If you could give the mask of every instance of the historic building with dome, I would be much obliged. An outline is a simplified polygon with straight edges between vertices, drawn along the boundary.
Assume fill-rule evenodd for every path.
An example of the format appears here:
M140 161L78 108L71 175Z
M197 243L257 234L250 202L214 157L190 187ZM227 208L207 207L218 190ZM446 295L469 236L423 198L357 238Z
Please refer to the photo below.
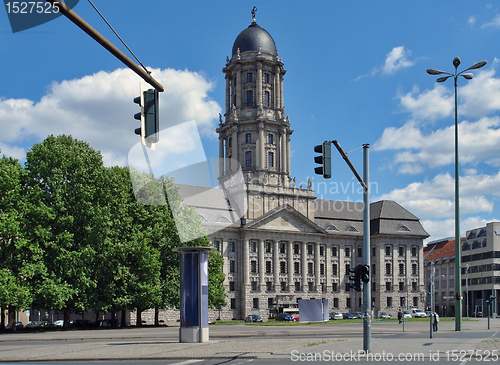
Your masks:
M362 262L363 226L363 203L317 199L310 183L296 186L296 179L291 176L290 142L293 131L284 107L284 65L272 36L258 24L253 16L253 22L237 36L223 70L226 79L225 98L225 112L216 131L219 136L219 180L223 181L241 167L246 188L247 206L242 219L233 222L230 205L214 205L217 193L207 188L181 185L181 196L187 197L205 192L205 200L197 201L196 208L203 225L212 233L209 238L224 257L225 286L228 294L227 306L211 313L212 319L242 319L251 314L257 314L264 318L272 317L279 311L295 311L298 299L327 298L331 312L361 312L361 293L349 288L349 269ZM372 306L376 315L380 311L395 315L399 307L424 308L426 298L423 270L423 240L428 237L418 218L393 201L378 201L370 205ZM221 222L233 223L220 230Z

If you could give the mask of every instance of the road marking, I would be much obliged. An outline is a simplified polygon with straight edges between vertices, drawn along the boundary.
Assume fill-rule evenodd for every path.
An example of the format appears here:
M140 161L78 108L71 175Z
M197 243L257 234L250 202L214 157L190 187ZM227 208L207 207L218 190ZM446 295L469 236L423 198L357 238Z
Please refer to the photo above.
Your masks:
M194 363L204 361L203 359L194 359L192 360L188 360L176 363L171 364L173 365L185 365Z

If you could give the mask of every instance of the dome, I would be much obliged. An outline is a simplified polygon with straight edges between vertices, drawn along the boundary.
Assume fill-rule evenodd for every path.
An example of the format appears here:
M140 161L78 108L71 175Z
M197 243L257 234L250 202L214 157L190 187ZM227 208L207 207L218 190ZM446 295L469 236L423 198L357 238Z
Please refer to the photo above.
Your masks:
M240 52L251 51L258 51L260 45L261 49L261 52L269 53L275 56L276 52L276 46L274 41L270 34L264 29L260 27L257 23L253 22L250 26L241 32L236 39L233 45L232 52L232 57L236 54L239 47Z

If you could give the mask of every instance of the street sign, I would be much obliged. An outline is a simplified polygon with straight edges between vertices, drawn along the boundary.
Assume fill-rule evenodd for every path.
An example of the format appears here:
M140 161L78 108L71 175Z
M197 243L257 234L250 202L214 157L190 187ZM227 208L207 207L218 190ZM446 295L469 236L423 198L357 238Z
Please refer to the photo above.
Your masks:
M454 296L443 296L444 301L445 300L449 300L454 299Z

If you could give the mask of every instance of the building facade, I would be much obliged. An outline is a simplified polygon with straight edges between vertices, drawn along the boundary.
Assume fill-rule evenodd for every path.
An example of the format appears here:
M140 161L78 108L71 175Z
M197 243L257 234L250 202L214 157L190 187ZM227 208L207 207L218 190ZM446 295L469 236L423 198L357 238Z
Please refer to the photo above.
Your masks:
M290 138L293 132L284 105L284 69L273 38L252 19L252 23L237 36L223 70L226 77L226 91L225 112L217 129L219 137L219 181L223 182L240 168L244 178L247 205L242 220L234 220L230 205L223 206L215 204L217 193L207 188L184 185L180 186L181 197L205 194L205 199L194 204L203 224L211 234L209 238L224 257L225 286L228 294L228 306L213 313L211 317L225 319L242 319L251 314L258 314L265 318L273 317L278 311L296 309L298 299L329 299L330 311L361 312L361 292L353 291L349 285L349 268L362 263L363 229L363 204L350 202L317 199L311 182L297 186L296 179L291 176ZM393 201L380 201L371 204L371 272L372 306L377 314L381 311L395 314L400 307L424 308L425 292L423 269L423 240L428 236L418 218ZM222 222L234 222L222 229L217 228Z
M461 250L462 260L461 264L462 302L463 316L487 315L487 301L493 296L492 314L500 315L500 222L491 222L482 227L466 231L466 237L461 239ZM435 273L435 306L434 310L443 315L450 316L454 315L455 292L454 288L455 266L455 241L446 239L429 244L424 250L425 279L428 284L433 268ZM425 306L429 307L429 298Z

